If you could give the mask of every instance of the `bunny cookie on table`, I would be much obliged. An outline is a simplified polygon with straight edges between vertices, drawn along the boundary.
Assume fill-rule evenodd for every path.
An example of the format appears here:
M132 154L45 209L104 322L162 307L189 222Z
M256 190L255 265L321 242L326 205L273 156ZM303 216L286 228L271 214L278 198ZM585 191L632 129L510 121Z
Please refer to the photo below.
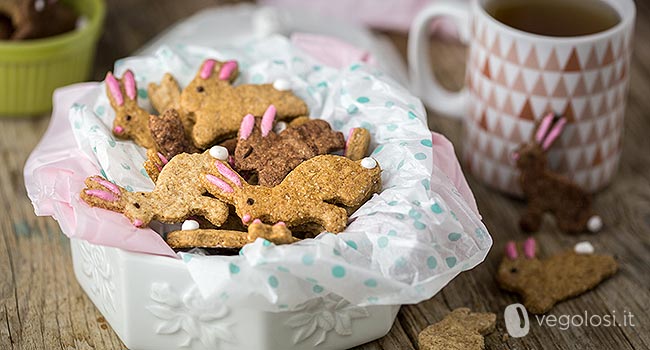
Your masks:
M343 149L345 142L342 133L331 130L329 123L323 120L316 119L307 121L295 127L288 127L277 134L273 129L276 113L275 106L269 106L261 119L256 119L252 114L248 114L242 121L234 154L234 166L237 170L258 173L258 183L263 186L272 187L279 184L291 170L307 159Z
M154 189L150 192L129 192L99 176L93 176L86 179L86 188L82 190L80 195L83 200L90 205L122 213L137 227L143 227L148 225L150 221L157 220L167 223L179 223L191 215L202 215L213 224L219 226L225 222L229 215L229 206L221 200L206 195L207 191L201 179L202 175L211 169L216 156L227 159L227 151L218 145L213 148L203 153L181 154L170 160L160 173Z
M593 211L591 196L566 177L558 174L548 169L547 160L547 152L553 143L561 134L567 122L567 118L555 116L551 113L544 117L534 133L531 142L522 145L513 153L513 157L520 172L519 181L527 203L527 208L520 220L520 228L527 232L537 231L541 225L542 218L544 213L549 213L553 215L560 230L569 233L577 233L586 231L597 232L602 228L602 219Z
M373 158L366 158L356 162L342 156L330 155L320 155L303 162L290 172L281 183L274 187L249 185L223 161L215 161L213 169L205 174L202 178L204 185L212 195L234 206L238 215L246 226L258 218L263 222L272 224L282 221L290 228L307 224L316 224L333 233L341 232L347 225L348 211L356 208L381 189L381 168Z
M536 314L541 314L550 310L556 303L579 295L595 287L607 278L615 274L619 266L612 256L592 254L592 249L585 250L582 243L578 244L575 248L542 260L536 258L536 241L531 237L523 243L523 250L521 255L515 242L508 242L505 248L505 255L498 269L497 280L502 289L520 294L527 310Z

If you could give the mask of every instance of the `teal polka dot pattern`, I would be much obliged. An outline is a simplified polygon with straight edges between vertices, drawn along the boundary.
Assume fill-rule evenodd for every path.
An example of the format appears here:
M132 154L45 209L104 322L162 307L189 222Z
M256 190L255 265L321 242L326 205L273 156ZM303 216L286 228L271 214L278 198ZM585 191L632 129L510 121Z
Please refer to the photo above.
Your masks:
M384 248L388 246L389 242L389 241L388 237L383 236L378 239L377 243L380 248Z
M181 255L183 256L182 260L186 263L190 262L192 260L193 256L192 254L185 254Z
M229 266L229 270L231 274L237 274L241 271L240 270L239 266L233 263L230 263Z
M448 239L453 242L458 241L461 237L462 235L459 233L453 232L448 234Z
M449 268L453 268L456 264L457 262L457 258L455 257L447 257L445 260L446 263Z
M410 111L409 110L408 115L409 119L417 119L417 115L414 112Z
M397 168L397 170L399 170L404 166L405 162L405 161L403 158L398 165Z
M364 284L366 287L373 288L377 287L377 281L374 279L368 279L364 281Z
M394 131L398 129L398 126L394 124L390 124L385 128L390 131Z
M273 275L268 278L268 284L273 288L277 288L279 286L279 282L277 278L277 277L273 276Z
M394 102L390 101L386 101L384 105L387 108L391 108L395 105Z
M260 84L264 81L264 77L261 74L257 73L252 76L251 81L254 84Z
M426 225L423 223L419 221L415 221L414 224L413 224L416 229L421 230L422 230L426 229Z
M411 209L409 212L409 216L412 218L416 219L420 219L422 216L422 214L418 211L415 209Z
M429 139L424 139L420 141L420 145L421 144L424 146L428 147L432 147L432 141Z
M347 111L348 114L353 115L359 112L357 111L359 110L357 106L353 104L352 104L348 106Z
M440 214L444 211L438 203L433 203L435 204L431 205L431 211L436 214Z
M140 97L142 99L146 99L148 98L148 94L146 90L144 89L138 89L138 93L137 91L138 97Z
M423 179L421 182L421 183L426 190L429 191L430 189L430 180L426 179Z
M387 203L389 204L387 205L391 206L395 206L399 203L396 201L391 201Z
M379 154L382 150L384 147L384 145L381 145L377 146L373 152L373 154Z
M351 65L349 69L351 70L349 71L355 71L362 67L362 65L358 63Z
M357 244L355 244L357 243L351 240L347 240L346 243L348 246L355 250L359 249L358 248Z
M103 106L98 106L96 110L96 114L99 116L103 116L105 112L105 107Z
M426 154L419 152L421 153L416 153L414 156L415 159L419 160L423 160L427 158Z
M312 289L313 292L317 294L323 292L323 290L324 290L322 286L318 285L314 285Z
M148 179L149 176L145 169L143 167L141 170L140 168L140 172L144 177L145 175Z
M368 302L371 304L376 304L378 302L378 298L374 296L371 296L367 298Z
M116 146L116 141L112 139L109 139L108 142L109 146L113 148Z
M309 266L313 265L315 260L314 259L313 255L309 254L304 254L302 258L302 263L305 265Z
M283 266L279 266L278 265L277 270L282 272L289 273L290 271L289 269Z
M426 264L427 262L427 267L430 269L435 269L437 266L437 261L435 257L431 256L430 255L427 259Z
M397 232L395 230L391 230L386 234L389 236L397 236Z
M400 257L395 260L395 267L400 268L402 268L406 266L407 265L407 261L406 258L402 257Z
M357 102L364 104L369 102L371 100L367 97L363 96L357 98Z
M346 273L346 272L345 268L339 265L337 265L332 268L332 275L336 278L341 278L345 277Z
M263 246L267 247L271 245L271 242L265 239L263 239L262 242Z

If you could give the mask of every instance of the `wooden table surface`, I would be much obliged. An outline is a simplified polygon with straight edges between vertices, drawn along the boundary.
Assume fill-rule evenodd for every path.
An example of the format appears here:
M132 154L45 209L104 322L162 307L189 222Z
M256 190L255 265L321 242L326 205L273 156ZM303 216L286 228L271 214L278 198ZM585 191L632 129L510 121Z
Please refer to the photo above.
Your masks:
M495 245L484 263L473 270L463 273L433 298L416 305L403 306L389 335L357 349L416 349L418 332L428 325L439 320L452 309L462 307L498 313L497 331L486 338L487 349L650 349L650 193L650 42L650 3L639 0L635 51L631 73L631 85L625 119L625 136L620 170L613 184L596 196L595 205L607 226L597 235L566 236L560 233L547 221L537 236L542 255L570 247L582 240L590 240L597 250L615 255L621 266L619 273L590 293L557 305L550 313L556 315L589 313L603 315L615 310L619 316L626 311L633 314L634 327L575 327L565 330L531 324L531 334L523 338L508 338L503 322L503 309L518 300L514 295L500 291L494 280L494 274L502 255L502 248L507 240L524 238L517 228L517 218L524 204L486 188L470 177L469 181ZM47 127L48 117L27 120L0 118L0 185L0 349L124 349L124 346L77 284L73 273L68 240L53 219L36 217L25 192L22 173L25 160ZM93 75L99 81L117 58L127 56L169 25L199 10L223 2L206 0L108 0L108 15L104 34L100 42ZM437 74L447 87L458 88L462 85L465 49L461 46L433 41L432 48ZM446 135L456 144L461 140L460 122L441 118L430 112L430 127ZM403 34L388 34L401 52L405 52L406 38Z

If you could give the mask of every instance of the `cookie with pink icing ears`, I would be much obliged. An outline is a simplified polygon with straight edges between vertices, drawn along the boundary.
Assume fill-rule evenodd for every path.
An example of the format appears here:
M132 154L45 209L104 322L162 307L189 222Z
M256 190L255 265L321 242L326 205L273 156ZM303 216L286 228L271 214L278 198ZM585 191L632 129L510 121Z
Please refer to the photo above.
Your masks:
M288 173L305 160L312 158L318 155L326 154L343 149L345 143L343 134L332 130L330 126L326 121L317 119L307 121L295 127L289 127L277 133L273 129L275 123L276 109L272 104L267 109L262 118L255 118L252 114L248 114L242 121L234 154L235 170L257 173L259 185L272 187L280 183Z
M294 237L291 232L287 227L285 223L281 222L271 225L264 224L260 220L256 220L248 226L248 232L232 230L214 229L207 229L199 228L199 222L192 220L188 220L183 223L181 230L168 233L166 237L166 241L171 248L182 250L197 248L226 250L231 249L239 250L245 245L253 242L258 238L264 239L277 245L294 243L300 240Z
M242 222L247 225L258 219L265 223L273 224L282 221L290 228L312 223L319 225L329 232L338 233L346 228L348 217L348 209L358 208L375 193L381 190L381 168L373 158L366 158L356 162L342 156L330 155L320 155L303 162L287 175L281 183L274 187L248 185L225 161L215 161L212 168L202 176L201 180L211 194L229 204L233 205Z
M308 115L308 109L305 103L291 92L284 84L263 84L259 85L251 84L235 86L231 85L238 75L238 66L236 61L219 62L213 59L207 59L202 65L196 76L182 92L180 98L181 113L186 113L189 118L195 121L192 131L192 138L196 146L200 148L206 148L226 139L236 135L243 118L248 114L256 116L262 116L270 104L275 106L277 120L290 119L300 116Z
M138 104L137 87L133 71L127 70L123 75L121 79L117 79L111 72L108 72L105 79L106 90L107 96L111 105L115 112L115 118L113 122L113 134L120 139L131 139L137 144L145 148L153 148L155 144L149 129L149 113L143 109Z
M602 228L602 220L593 210L591 196L569 179L548 169L547 160L547 152L554 142L561 134L567 122L566 118L550 114L544 117L534 133L533 138L529 143L521 145L512 155L520 172L519 181L527 203L527 209L520 219L520 228L528 233L539 230L544 212L554 216L559 229L567 233L578 233L587 231L596 232Z
M218 227L225 222L229 215L229 206L221 200L208 195L206 186L200 179L207 172L213 169L213 162L228 159L228 152L222 147L216 146L203 153L189 154L185 153L177 155L166 164L161 170L152 192L129 192L99 176L88 177L85 182L86 186L81 192L80 196L88 205L122 213L137 227L143 227L148 225L150 221L157 220L166 223L178 223L193 215L201 215Z
M574 249L563 252L545 259L537 259L536 254L536 241L531 237L523 243L520 250L515 242L508 242L505 248L505 255L499 267L497 275L497 282L502 289L520 294L527 311L537 314L546 313L558 302L577 296L597 286L604 280L616 273L618 265L613 256L593 254L593 247L587 242L577 244Z

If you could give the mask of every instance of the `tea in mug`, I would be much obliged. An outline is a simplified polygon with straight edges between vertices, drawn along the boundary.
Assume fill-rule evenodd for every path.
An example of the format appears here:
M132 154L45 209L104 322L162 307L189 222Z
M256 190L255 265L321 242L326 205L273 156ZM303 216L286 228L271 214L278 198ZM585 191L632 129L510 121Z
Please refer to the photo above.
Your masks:
M611 6L600 0L489 0L485 7L488 13L497 20L511 27L530 33L542 35L559 37L582 36L601 32L613 27L621 21L620 16Z

